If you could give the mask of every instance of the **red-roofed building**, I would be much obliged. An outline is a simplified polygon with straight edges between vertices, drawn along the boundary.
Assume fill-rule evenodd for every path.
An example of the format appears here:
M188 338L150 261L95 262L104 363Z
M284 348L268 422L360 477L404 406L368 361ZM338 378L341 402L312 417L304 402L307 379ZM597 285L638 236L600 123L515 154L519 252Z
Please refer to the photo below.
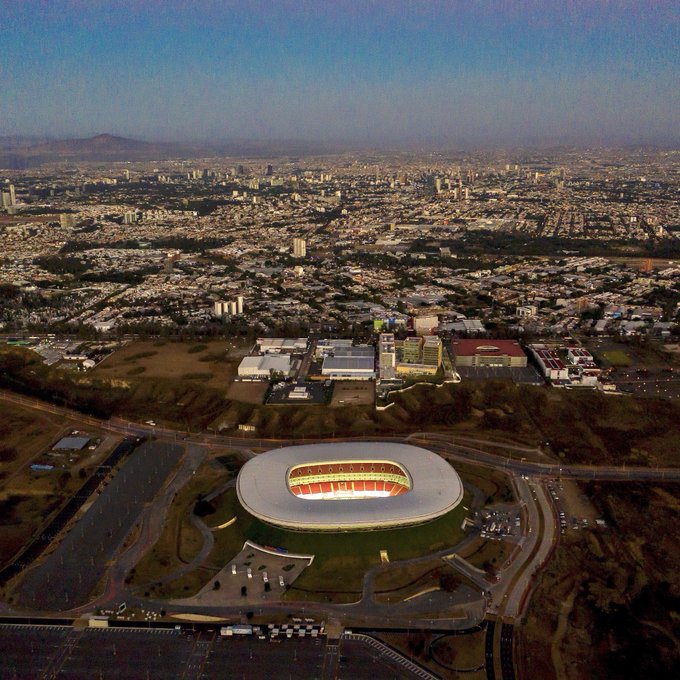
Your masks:
M483 367L487 366L502 367L511 367L518 368L527 366L527 357L518 341L506 339L499 340L479 339L461 339L452 341L452 349L457 367Z

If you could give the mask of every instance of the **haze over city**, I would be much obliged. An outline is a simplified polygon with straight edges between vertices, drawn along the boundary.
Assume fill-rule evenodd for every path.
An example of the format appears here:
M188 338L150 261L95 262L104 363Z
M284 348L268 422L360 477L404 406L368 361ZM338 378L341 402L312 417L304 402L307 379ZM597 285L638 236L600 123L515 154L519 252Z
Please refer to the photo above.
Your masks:
M2 4L0 134L82 138L103 132L152 141L192 141L245 139L332 142L347 146L461 147L574 144L673 144L679 140L680 22L677 2L391 2L235 2L119 1L105 2L6 0Z

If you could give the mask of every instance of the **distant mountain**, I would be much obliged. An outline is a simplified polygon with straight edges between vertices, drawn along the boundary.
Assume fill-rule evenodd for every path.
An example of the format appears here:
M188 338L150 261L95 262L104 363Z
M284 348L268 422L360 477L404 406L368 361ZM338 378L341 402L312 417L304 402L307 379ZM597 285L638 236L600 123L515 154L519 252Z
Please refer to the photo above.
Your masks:
M23 168L47 163L67 160L76 161L112 161L135 160L153 160L173 157L177 155L178 150L174 145L150 143L107 134L101 134L91 138L50 141L24 146L16 146L0 153L0 167Z
M0 150L6 150L29 146L50 141L50 138L41 136L42 137L28 136L6 136L0 135Z
M273 157L285 155L302 155L333 152L337 149L333 145L302 141L239 140L198 143L153 143L107 134L100 134L93 137L79 139L51 140L11 137L0 137L0 168L21 169L61 161L84 161L97 162L159 160L175 158L196 158L214 156L232 156Z

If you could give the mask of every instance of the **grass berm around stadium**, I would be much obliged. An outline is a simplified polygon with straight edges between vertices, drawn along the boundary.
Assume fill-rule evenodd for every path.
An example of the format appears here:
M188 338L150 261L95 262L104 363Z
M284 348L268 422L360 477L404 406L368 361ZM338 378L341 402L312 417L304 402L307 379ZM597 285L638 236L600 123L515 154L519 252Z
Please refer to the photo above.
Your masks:
M452 511L427 523L408 527L382 530L338 532L295 532L266 524L253 517L247 527L242 516L236 524L244 528L244 537L260 545L282 548L291 553L314 555L314 561L292 585L286 596L290 600L306 600L337 602L353 602L361 598L363 576L367 570L381 563L380 550L386 550L391 561L423 556L454 546L464 538L462 524L467 512L469 497L466 493L460 504Z

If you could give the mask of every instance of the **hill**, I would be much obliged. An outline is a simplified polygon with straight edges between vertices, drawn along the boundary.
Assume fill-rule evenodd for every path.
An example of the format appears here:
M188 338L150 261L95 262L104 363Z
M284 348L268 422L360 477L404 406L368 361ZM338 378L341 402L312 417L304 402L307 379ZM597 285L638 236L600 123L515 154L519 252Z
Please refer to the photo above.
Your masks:
M72 139L54 140L20 137L0 137L0 168L21 169L61 161L82 161L94 162L162 160L174 158L194 158L216 156L229 156L269 158L337 152L339 147L331 144L294 140L220 140L196 143L179 143L149 142L108 134L100 134L93 137Z

